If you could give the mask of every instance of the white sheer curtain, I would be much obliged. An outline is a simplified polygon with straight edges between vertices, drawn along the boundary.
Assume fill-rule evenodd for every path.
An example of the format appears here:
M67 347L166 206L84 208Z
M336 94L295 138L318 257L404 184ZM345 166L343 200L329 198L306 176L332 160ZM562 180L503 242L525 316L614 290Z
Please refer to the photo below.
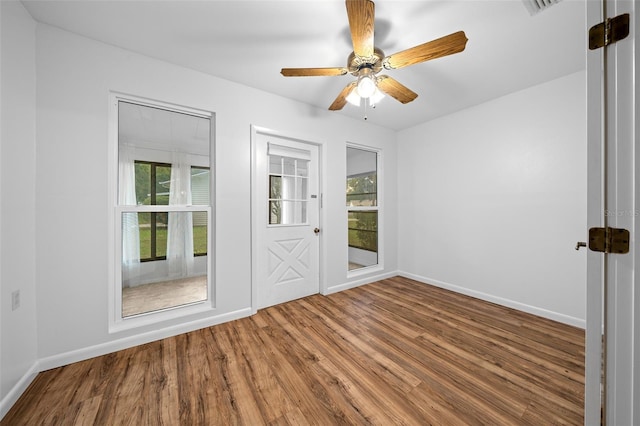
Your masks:
M139 283L140 277L140 241L138 215L136 212L127 212L122 214L122 283L123 287L135 286ZM134 148L127 146L121 146L119 154L119 205L136 205L135 178Z
M187 277L193 275L194 267L192 212L169 212L168 217L167 252L167 260L168 270L170 278ZM174 158L171 169L171 178L169 200L169 205L191 205L191 167L187 160L187 156L182 153L174 153Z

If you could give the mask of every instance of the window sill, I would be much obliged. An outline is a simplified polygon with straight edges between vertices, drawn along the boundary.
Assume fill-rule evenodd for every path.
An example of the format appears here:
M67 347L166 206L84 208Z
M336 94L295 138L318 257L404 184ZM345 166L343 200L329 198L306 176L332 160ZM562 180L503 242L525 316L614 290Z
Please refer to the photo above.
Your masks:
M385 269L384 268L383 266L379 264L376 265L368 266L356 269L349 270L347 274L347 278L359 277L360 276L367 275L372 273L381 272Z
M192 315L207 312L213 312L215 308L209 299L204 301L197 302L187 305L183 305L164 309L157 311L149 312L118 319L110 322L109 329L109 333L111 334L133 329L156 324L163 322L181 318Z

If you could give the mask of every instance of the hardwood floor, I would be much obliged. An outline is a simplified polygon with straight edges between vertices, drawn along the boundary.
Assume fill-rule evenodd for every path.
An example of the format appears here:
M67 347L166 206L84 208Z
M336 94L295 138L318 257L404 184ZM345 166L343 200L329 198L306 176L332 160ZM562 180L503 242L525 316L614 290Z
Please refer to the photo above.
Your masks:
M37 378L0 424L4 425L207 425L404 424L579 425L583 424L584 365L584 334L582 330L402 278L396 277L328 296L317 295L264 309L253 316L43 372Z

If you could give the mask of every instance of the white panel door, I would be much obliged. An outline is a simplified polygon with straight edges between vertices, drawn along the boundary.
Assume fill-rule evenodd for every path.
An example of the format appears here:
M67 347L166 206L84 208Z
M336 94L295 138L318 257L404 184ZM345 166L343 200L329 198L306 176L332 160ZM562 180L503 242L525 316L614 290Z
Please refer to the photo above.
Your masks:
M256 133L254 148L254 204L253 209L255 232L254 245L255 266L254 283L257 287L257 308L263 308L320 292L319 291L319 209L318 149L316 145L261 133Z

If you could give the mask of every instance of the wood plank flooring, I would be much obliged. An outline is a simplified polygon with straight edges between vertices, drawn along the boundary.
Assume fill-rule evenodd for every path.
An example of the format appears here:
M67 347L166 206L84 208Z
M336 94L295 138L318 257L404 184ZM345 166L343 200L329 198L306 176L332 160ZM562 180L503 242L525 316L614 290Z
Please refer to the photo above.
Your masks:
M443 424L537 425L558 424L579 425L583 424L584 368L584 334L582 330L402 278L396 277L328 296L317 295L264 309L253 316L43 372L36 379L0 424L4 425L238 425Z

